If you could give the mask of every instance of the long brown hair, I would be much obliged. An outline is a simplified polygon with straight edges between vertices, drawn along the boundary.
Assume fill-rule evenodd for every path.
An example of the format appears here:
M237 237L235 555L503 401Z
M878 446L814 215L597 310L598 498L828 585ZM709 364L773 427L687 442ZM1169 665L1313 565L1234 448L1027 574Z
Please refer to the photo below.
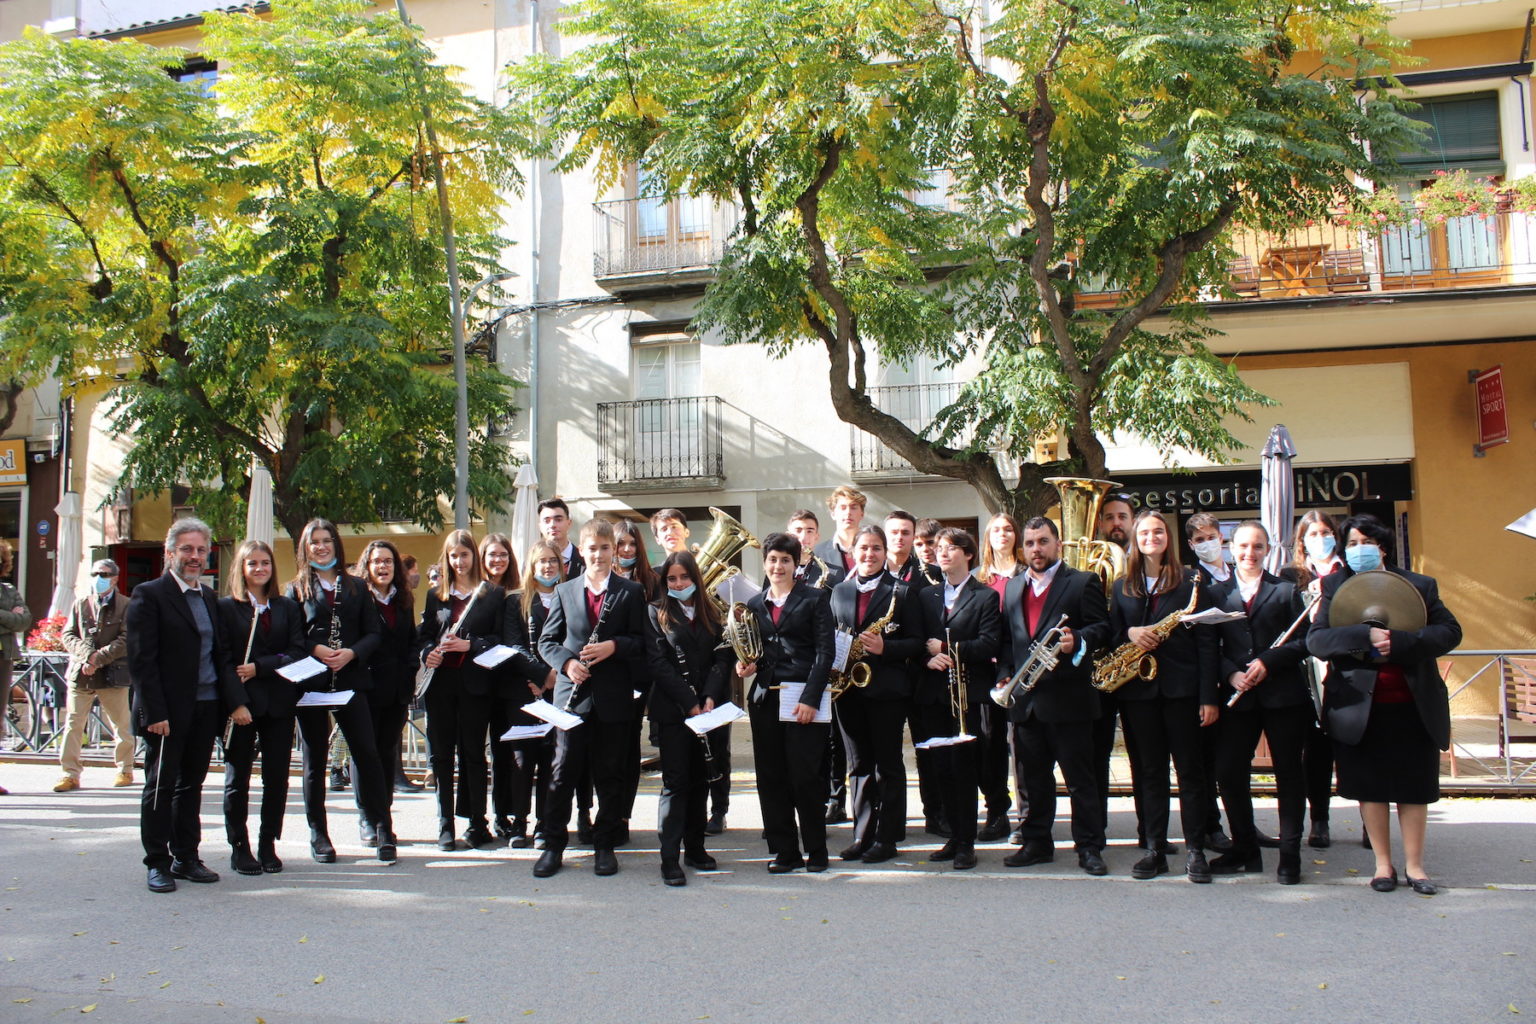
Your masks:
M1315 577L1305 548L1304 537L1308 527L1315 523L1321 523L1327 526L1335 541L1334 557L1342 558L1341 550L1342 546L1338 525L1331 515L1321 510L1313 509L1303 514L1298 522L1293 535L1293 557L1292 568L1296 575L1298 586L1304 586L1310 583Z
M534 542L525 554L521 576L521 589L525 595L525 601L531 601L533 595L543 594L554 588L545 589L535 578L537 562L543 557L552 556L558 564L563 566L561 550L549 541L541 539Z
M478 547L472 534L466 530L453 530L446 535L439 556L440 575L436 594L440 601L446 602L451 599L451 592L455 582L459 582L448 560L449 554L457 547L465 547L471 552L473 559L470 571L473 585L477 587L485 579Z
M244 568L245 560L257 552L264 552L272 561L275 575L275 556L272 548L264 541L257 539L247 539L241 543L234 553L231 571L228 575L228 588L230 596L239 601L251 601L250 591L246 583ZM267 603L277 591L275 578L269 578L263 597Z
M319 590L318 578L308 559L307 548L314 532L322 529L328 531L332 539L333 553L336 563L338 595L344 591L348 574L345 570L346 560L342 538L335 524L325 518L315 517L305 524L298 539L295 557L299 567L292 583L301 603L311 600Z
M1145 597L1146 558L1136 541L1136 528L1144 521L1155 517L1164 527L1168 541L1162 556L1154 593L1160 595L1176 589L1187 577L1183 566L1174 558L1172 549L1173 537L1167 520L1159 510L1143 509L1133 520L1124 580L1124 593L1130 596Z
M622 568L618 564L618 543L621 538L629 538L634 541L636 548L636 564L625 570L634 581L639 583L647 595L654 593L658 589L657 574L650 565L644 540L636 524L628 519L620 519L613 523L615 545L614 564L615 570Z
M485 555L491 545L499 545L508 553L508 568L500 580L495 583L508 593L518 590L520 579L518 563L510 538L500 533L492 533L487 535L480 541L479 556L482 573L488 574Z
M699 568L693 555L687 552L673 552L659 566L659 578L661 582L661 594L654 603L658 610L658 622L663 631L671 630L673 622L687 621L682 603L672 596L664 581L672 566L679 566L684 568L696 589L692 599L696 617L704 623L711 635L718 634L720 627L720 621L713 604L705 590Z
M980 567L976 574L978 581L984 584L990 584L994 578L995 558L990 540L990 527L999 520L1007 522L1014 531L1014 545L1012 553L1016 571L1024 562L1020 547L1021 533L1017 521L1009 514L1000 512L989 518L979 541L981 550Z
M398 609L409 619L413 618L414 597L406 577L406 571L403 558L397 547L391 541L384 539L373 539L364 548L355 567L355 572L372 591L371 578L367 567L373 553L380 549L387 550L392 556L394 563L393 583L395 594L393 601Z

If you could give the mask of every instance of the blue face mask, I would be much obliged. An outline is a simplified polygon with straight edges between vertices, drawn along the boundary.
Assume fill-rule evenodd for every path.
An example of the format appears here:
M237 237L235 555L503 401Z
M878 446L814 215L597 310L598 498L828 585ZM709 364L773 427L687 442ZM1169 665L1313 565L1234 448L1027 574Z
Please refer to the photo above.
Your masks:
M691 583L683 589L669 589L668 593L673 598L679 601L686 601L692 598L696 592L697 586Z
M328 571L334 569L338 564L337 560L334 556L328 563L319 563L312 560L309 563L310 567L316 570L323 571Z
M1336 548L1336 539L1332 534L1319 536L1315 535L1305 538L1304 546L1308 556L1314 561L1320 562L1330 559Z
M626 569L634 567L638 560L638 556L626 557L621 556L616 559L619 566Z
M553 587L560 582L560 576L556 575L547 576L535 574L534 578L540 585Z
M1345 562L1354 573L1376 570L1382 567L1382 553L1380 547L1375 544L1359 544L1345 549Z
M95 592L100 595L106 594L113 586L113 579L106 577L96 577L94 581Z

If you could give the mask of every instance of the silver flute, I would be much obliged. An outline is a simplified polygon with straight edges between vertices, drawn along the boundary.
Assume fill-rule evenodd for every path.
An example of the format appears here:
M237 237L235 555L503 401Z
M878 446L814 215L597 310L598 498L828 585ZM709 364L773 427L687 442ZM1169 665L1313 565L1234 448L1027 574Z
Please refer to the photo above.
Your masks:
M589 635L586 640L584 646L589 646L598 642L599 634L611 604L611 595L610 591L605 591L599 609L598 616ZM572 679L572 687L562 708L563 711L570 712L581 684ZM582 659L578 659L584 668L590 668L590 664Z

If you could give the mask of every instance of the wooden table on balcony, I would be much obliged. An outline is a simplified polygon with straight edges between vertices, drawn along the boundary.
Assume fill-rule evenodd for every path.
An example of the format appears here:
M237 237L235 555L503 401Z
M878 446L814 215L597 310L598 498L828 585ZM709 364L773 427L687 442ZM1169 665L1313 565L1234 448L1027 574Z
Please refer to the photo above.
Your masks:
M1331 247L1329 243L1277 247L1267 250L1262 256L1262 267L1267 276L1278 283L1285 296L1301 296L1327 293L1326 282L1320 277L1314 279L1313 273Z

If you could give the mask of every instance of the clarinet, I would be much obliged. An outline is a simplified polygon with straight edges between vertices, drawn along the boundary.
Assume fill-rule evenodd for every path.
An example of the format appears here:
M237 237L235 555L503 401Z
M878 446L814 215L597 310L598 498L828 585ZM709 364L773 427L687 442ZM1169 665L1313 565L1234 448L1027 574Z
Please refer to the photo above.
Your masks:
M342 597L343 580L338 577L336 590L335 603L330 606L330 616L329 631L327 643L332 650L340 650L342 647L340 618L339 614ZM335 691L337 687L338 675L337 670L331 669L330 691Z
M707 782L714 783L723 778L723 772L719 769L711 747L708 733L697 733L696 735L702 746ZM677 663L685 685L693 692L691 675L686 656L678 644L667 638L667 642Z
M598 616L584 646L589 646L599 641L599 633L608 612L611 602L609 593L605 591L599 610ZM562 708L563 711L570 712L579 688L579 683L573 680L571 689ZM583 667L590 668L588 661L578 659Z

